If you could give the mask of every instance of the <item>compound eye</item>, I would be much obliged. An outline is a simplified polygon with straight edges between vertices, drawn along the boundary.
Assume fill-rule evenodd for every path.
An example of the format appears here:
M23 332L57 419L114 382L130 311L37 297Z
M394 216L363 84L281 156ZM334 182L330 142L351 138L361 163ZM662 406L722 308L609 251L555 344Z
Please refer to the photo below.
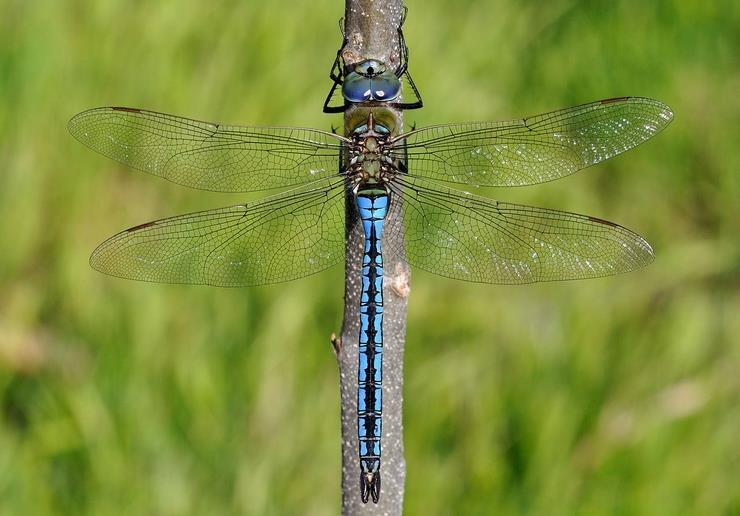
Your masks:
M355 67L355 72L366 77L372 77L380 74L385 72L386 68L384 64L377 60L373 59L369 59L358 63Z
M356 65L354 70L345 77L342 87L342 93L345 99L352 103L360 103L368 101L392 101L399 96L401 88L401 81L392 71L388 71L382 62L375 60L367 60Z
M371 94L370 87L370 80L354 72L352 72L346 77L342 86L342 93L345 99L350 102L359 103L370 99Z
M398 77L393 72L387 71L372 79L373 96L376 100L391 101L395 99L399 96L401 88L401 83Z

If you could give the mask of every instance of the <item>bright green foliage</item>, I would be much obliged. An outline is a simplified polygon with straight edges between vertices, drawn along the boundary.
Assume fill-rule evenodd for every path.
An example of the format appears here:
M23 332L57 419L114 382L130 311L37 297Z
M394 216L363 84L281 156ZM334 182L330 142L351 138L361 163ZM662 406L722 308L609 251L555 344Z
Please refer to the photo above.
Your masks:
M120 229L169 215L233 204L254 197L196 192L126 168L79 145L66 131L66 121L77 112L99 105L127 105L227 123L328 128L341 120L319 113L330 82L326 76L341 39L336 27L342 2L61 1L0 1L0 515L77 515L330 514L338 512L340 463L338 380L328 336L341 325L342 268L289 284L234 290L127 282L95 273L86 263L94 246ZM656 262L637 273L597 280L518 287L475 285L413 273L406 361L407 514L592 515L712 515L740 513L740 374L740 224L739 7L732 1L617 2L408 0L407 40L411 50L410 68L427 106L405 117L419 126L456 121L510 119L606 97L641 94L670 104L677 116L669 128L638 149L560 181L540 186L479 192L504 200L585 213L618 222L644 235L656 249Z

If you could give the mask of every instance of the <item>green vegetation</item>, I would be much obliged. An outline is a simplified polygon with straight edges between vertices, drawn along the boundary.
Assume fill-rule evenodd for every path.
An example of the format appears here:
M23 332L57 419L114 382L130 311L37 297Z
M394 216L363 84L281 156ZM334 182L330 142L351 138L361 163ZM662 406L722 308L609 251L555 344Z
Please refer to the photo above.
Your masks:
M341 120L319 113L329 83L326 75L340 41L341 2L163 1L0 0L0 515L77 515L332 514L338 512L340 467L338 377L328 337L342 323L342 268L289 284L233 290L130 282L100 275L86 265L95 244L120 229L167 215L237 203L245 197L192 191L125 168L77 144L66 131L66 120L78 111L100 105L129 105L222 122L328 128ZM406 117L417 124L506 119L612 96L643 95L666 101L677 114L672 125L652 141L612 161L549 185L487 192L494 197L589 214L622 223L646 236L656 249L656 262L638 273L597 280L514 288L467 284L413 272L406 367L407 514L592 515L740 515L740 345L740 169L740 62L738 58L739 8L732 1L581 2L410 0L406 36L411 48L411 69L428 107Z

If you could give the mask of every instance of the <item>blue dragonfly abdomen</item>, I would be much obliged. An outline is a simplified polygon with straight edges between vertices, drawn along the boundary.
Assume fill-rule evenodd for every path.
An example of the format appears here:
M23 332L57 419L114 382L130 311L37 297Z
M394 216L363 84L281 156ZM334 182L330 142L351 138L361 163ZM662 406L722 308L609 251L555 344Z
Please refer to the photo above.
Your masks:
M383 320L383 277L384 273L381 243L385 218L388 211L389 199L387 192L367 184L355 192L356 203L364 231L364 248L362 268L362 283L360 309L359 360L358 379L358 432L361 473L360 484L362 501L367 502L370 497L377 503L380 491L380 470L382 423L382 364L383 342L382 324Z

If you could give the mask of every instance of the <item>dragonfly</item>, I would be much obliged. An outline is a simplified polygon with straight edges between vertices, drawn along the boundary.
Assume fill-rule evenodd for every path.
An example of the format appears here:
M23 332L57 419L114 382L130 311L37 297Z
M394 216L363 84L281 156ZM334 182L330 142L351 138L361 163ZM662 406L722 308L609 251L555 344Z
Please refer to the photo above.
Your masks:
M616 156L648 140L671 122L674 113L660 101L639 97L609 98L543 114L499 122L472 122L437 125L404 132L391 111L400 90L401 75L377 61L359 63L340 79L345 104L353 107L347 135L307 128L234 126L207 122L135 108L103 107L82 112L70 119L69 130L76 139L98 152L131 167L187 187L220 192L282 191L254 202L171 217L141 224L117 233L96 247L90 259L92 267L109 275L142 281L240 287L279 283L318 273L343 261L345 244L345 201L360 217L364 234L361 285L358 384L358 422L361 501L379 502L382 427L383 257L396 255L417 268L448 278L490 284L517 284L602 277L639 269L654 260L654 250L644 238L621 225L591 216L510 203L466 192L470 187L517 187L554 181ZM387 218L391 206L398 201L402 216Z

